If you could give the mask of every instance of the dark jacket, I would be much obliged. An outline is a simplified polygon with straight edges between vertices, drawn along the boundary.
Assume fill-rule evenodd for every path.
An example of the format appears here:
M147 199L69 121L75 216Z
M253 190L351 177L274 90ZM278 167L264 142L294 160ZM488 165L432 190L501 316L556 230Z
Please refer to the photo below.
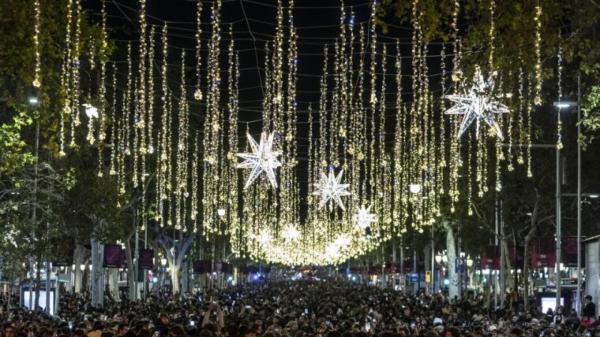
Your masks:
M582 311L582 316L595 319L596 317L595 308L595 304L592 302L590 302L585 305Z

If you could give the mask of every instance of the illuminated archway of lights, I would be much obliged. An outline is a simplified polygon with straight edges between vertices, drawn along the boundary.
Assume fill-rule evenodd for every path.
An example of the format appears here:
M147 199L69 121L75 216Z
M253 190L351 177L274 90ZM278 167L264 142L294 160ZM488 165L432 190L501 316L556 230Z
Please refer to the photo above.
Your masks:
M235 257L287 264L336 264L367 253L406 232L408 224L420 233L444 216L455 216L458 211L470 214L473 201L484 196L492 186L499 191L503 170L512 170L515 163L525 165L531 176L529 149L498 146L499 138L487 134L482 138L460 126L459 116L445 116L448 107L443 96L458 98L465 86L463 72L464 55L458 35L459 2L455 2L451 26L452 40L434 54L424 40L417 0L412 5L412 36L409 55L402 55L401 41L378 35L374 6L368 21L356 24L353 10L340 6L339 35L334 44L324 45L319 101L300 112L297 97L298 34L294 22L294 1L278 1L273 38L267 44L264 68L265 90L262 99L262 130L252 130L239 120L240 62L231 25L224 25L221 16L222 0L216 0L206 9L198 2L194 53L170 53L169 24L149 25L146 21L145 0L140 0L140 45L129 43L123 47L127 61L109 63L107 16L103 1L101 42L81 41L82 0L68 0L66 12L66 38L61 76L62 92L59 138L61 156L78 143L76 128L87 127L87 140L98 148L98 176L113 181L121 194L116 206L126 205L134 190L142 195L139 207L142 229L146 228L150 217L164 230L192 233L204 244L227 242L224 249ZM539 64L528 65L519 57L521 71L509 73L496 68L494 61L494 25L489 31L489 63L481 71L488 74L502 73L502 90L513 95L495 95L512 99L495 103L495 109L511 109L492 122L497 134L510 144L531 142L531 103L539 100ZM321 207L320 176L333 166L344 175L343 207ZM83 89L79 74L85 69L100 85ZM539 42L539 7L534 22L536 59L540 61ZM245 172L237 169L240 153L244 153L242 167L253 168L248 184L244 184ZM259 145L253 138L248 145L239 142L250 131L263 134ZM431 73L428 60L433 56L440 61L441 75ZM78 112L83 102L91 113L87 123L81 123ZM308 114L308 130L298 128L300 113ZM211 21L202 28L201 11L209 9ZM192 111L204 116L199 126L189 119ZM193 79L185 70L193 58ZM177 71L178 85L173 85L173 71ZM264 170L268 179L255 179ZM410 68L403 64L402 59L410 58ZM430 88L441 87L442 96ZM476 85L483 75L475 73ZM87 55L90 62L79 63ZM190 104L192 99L203 104Z

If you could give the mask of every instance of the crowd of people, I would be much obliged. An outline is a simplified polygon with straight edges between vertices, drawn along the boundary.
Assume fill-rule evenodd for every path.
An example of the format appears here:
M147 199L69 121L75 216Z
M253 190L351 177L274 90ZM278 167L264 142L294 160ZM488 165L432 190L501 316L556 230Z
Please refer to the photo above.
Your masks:
M103 308L92 308L86 299L79 295L69 294L63 295L61 308L57 316L50 316L41 311L32 311L1 304L2 337L57 337L69 336L110 337L115 336L148 337L211 337L215 336L232 337L321 337L418 336L435 337L480 336L541 337L576 336L600 337L600 329L596 330L595 312L591 298L587 298L583 312L585 316L580 320L575 312L563 313L561 307L556 313L522 312L522 306L517 305L512 309L488 310L481 297L471 294L458 301L451 301L442 293L431 295L423 293L415 295L387 289L332 280L320 281L282 281L240 286L183 296L154 295L138 301L123 300L104 304Z

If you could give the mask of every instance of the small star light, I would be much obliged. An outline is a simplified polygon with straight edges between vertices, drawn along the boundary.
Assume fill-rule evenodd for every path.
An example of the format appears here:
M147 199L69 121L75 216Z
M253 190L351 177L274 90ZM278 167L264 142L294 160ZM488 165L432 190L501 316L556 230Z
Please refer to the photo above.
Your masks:
M464 115L458 134L458 138L462 137L470 125L475 121L476 127L476 136L478 139L479 133L479 126L481 119L491 127L500 140L504 139L500 125L495 119L493 114L502 113L509 113L507 106L495 100L493 95L495 83L494 80L496 73L494 72L486 81L483 76L479 67L477 65L474 76L472 86L466 94L458 95L446 95L445 98L455 103L453 107L445 111L445 114L454 115Z
M268 230L262 230L256 238L260 245L264 246L268 245L271 241L272 237L270 231Z
M238 164L236 168L248 168L252 169L246 183L245 188L248 188L257 177L263 172L265 173L271 184L275 188L277 188L277 182L274 169L281 166L281 162L276 158L280 155L279 151L272 151L274 134L267 135L264 131L261 135L260 144L255 141L249 133L247 136L251 149L252 153L239 153L236 155L244 160L244 162Z
M357 224L359 228L364 230L365 229L370 226L370 224L377 221L377 215L375 214L370 213L371 206L367 207L362 206L358 209L357 213L353 216L353 221Z
M290 225L284 230L283 235L284 240L289 242L297 240L300 236L300 232L298 231L294 225Z
M341 180L343 175L343 170L340 171L336 177L332 168L329 172L326 176L323 172L321 174L319 182L314 185L318 188L313 194L321 196L320 207L324 206L326 204L331 200L335 201L342 210L346 210L341 199L342 196L348 196L352 194L347 190L350 184L341 184Z

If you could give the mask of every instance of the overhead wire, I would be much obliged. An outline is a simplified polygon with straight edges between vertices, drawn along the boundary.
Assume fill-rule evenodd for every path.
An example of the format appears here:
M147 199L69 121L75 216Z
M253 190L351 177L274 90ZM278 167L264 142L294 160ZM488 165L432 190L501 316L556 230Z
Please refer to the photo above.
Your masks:
M250 35L252 39L255 53L255 60L257 68L259 67L259 58L257 50L258 49L256 45L256 38L253 33L245 11L244 5L242 0L240 0L240 4L242 9L242 12L248 28L248 32ZM265 96L265 92L264 85L265 85L262 80L262 75L260 70L258 70L258 76L262 95Z

